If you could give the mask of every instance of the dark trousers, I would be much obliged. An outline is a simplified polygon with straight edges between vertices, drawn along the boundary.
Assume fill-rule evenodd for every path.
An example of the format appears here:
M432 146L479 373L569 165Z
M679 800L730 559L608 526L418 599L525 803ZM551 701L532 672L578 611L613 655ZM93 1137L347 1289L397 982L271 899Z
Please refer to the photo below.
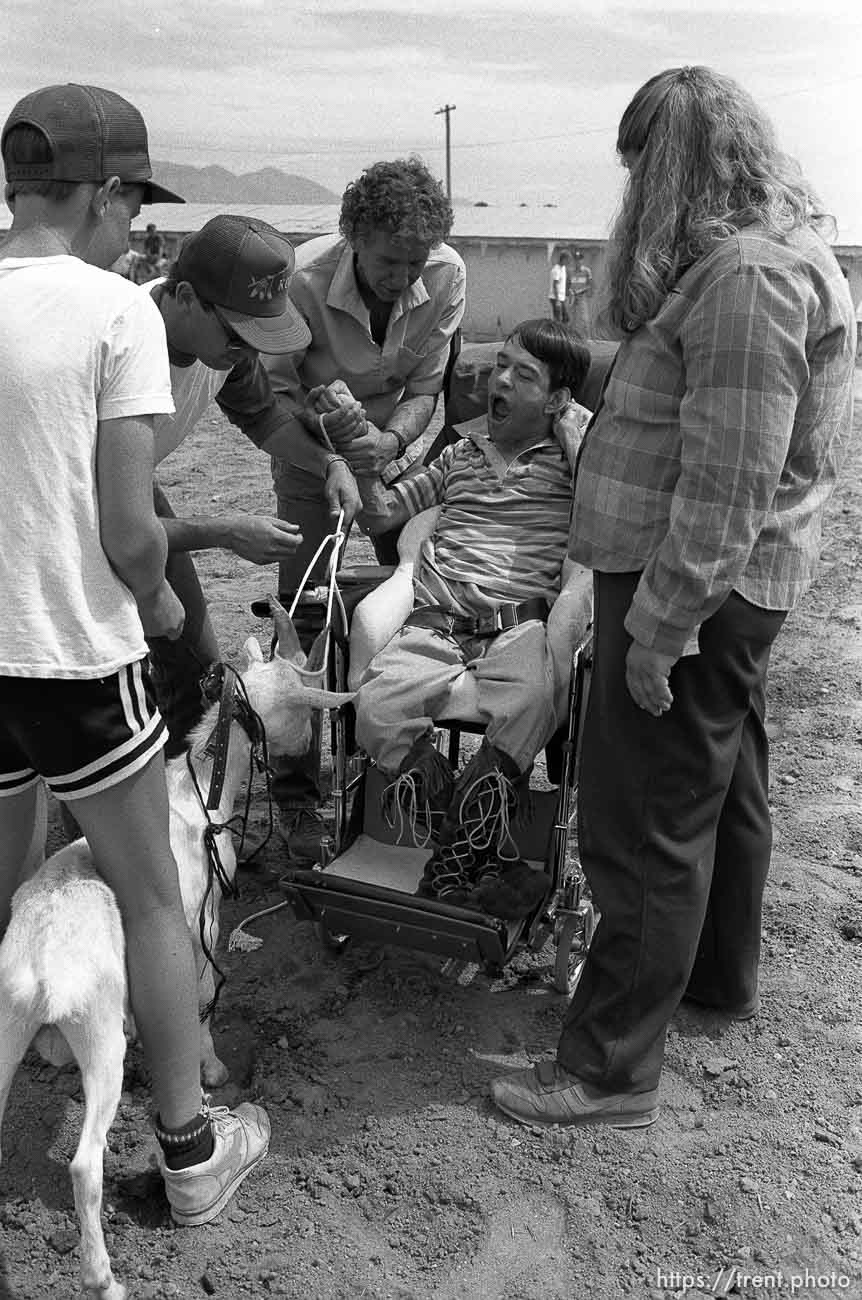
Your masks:
M759 609L734 592L700 630L700 654L679 659L669 678L674 700L670 711L657 719L635 706L625 684L625 657L631 641L623 626L640 574L595 574L595 656L583 736L578 803L581 860L602 917L561 1035L557 1057L564 1068L604 1090L637 1092L658 1085L668 1022L686 990L711 1005L739 1010L754 1005L757 995L762 899L770 860L772 837L768 798L768 743L764 725L766 677L771 646L786 616L784 612Z

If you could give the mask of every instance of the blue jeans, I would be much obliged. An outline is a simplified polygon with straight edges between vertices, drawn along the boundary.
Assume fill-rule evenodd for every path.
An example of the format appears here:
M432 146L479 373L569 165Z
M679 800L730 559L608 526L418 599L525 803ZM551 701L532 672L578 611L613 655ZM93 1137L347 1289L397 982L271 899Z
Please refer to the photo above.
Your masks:
M558 1043L558 1059L563 1068L603 1090L640 1092L658 1086L668 1022L686 991L715 1006L738 1010L754 1005L757 996L762 900L770 861L772 834L768 797L768 742L764 724L766 678L771 646L787 614L758 608L734 592L700 628L700 653L680 659L669 677L674 700L670 711L657 719L635 705L625 685L625 657L631 641L623 626L640 574L595 574L595 661L584 727L579 784L579 833L581 860L602 917Z

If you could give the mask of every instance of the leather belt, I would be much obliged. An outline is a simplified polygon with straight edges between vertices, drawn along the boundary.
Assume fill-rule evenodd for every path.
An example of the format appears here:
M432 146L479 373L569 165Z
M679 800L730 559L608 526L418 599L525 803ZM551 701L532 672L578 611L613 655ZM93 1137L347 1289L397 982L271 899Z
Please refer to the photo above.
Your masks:
M551 607L545 598L532 598L523 602L502 604L497 610L473 617L457 615L440 606L427 606L414 610L405 621L404 627L423 627L437 631L467 635L493 635L533 620L546 621Z

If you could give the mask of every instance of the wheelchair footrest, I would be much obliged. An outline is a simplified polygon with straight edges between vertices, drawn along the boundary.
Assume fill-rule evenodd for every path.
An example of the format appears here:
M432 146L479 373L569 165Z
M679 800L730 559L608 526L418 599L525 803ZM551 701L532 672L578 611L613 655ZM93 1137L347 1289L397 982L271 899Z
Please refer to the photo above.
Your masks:
M504 921L479 912L336 875L331 871L297 870L284 874L281 883L298 917L325 924L330 933L347 934L358 939L474 961L490 967L499 967L504 963L520 932L521 925L514 927Z

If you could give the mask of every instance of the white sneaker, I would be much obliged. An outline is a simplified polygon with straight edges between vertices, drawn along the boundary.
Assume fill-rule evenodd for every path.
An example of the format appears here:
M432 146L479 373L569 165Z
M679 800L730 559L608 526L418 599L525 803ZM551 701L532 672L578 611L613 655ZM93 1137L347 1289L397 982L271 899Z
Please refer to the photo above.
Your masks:
M208 1107L213 1130L214 1146L211 1157L207 1161L179 1170L171 1170L161 1161L166 1192L174 1221L180 1225L195 1226L206 1224L218 1216L248 1174L264 1157L268 1150L271 1127L266 1111L260 1106L250 1103L241 1103L233 1112L225 1107Z

